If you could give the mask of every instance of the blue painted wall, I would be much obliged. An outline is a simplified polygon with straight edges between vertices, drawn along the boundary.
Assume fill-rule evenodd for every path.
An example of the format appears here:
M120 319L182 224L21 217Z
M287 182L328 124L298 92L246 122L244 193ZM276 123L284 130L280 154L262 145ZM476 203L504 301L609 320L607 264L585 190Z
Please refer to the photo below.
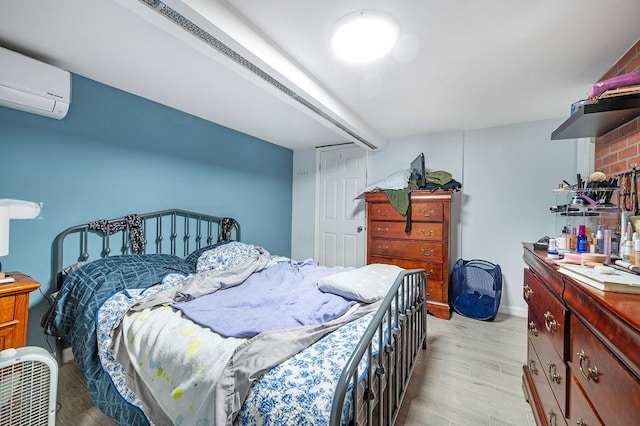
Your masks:
M290 256L291 246L292 179L292 151L73 74L72 102L68 115L61 121L0 107L0 198L16 198L44 203L41 218L36 220L11 220L10 225L10 254L0 259L4 271L17 270L30 275L41 284L43 293L52 292L51 251L54 236L69 226L102 218L115 218L126 214L176 208L236 218L241 224L243 241L261 245L273 253ZM30 301L31 307L28 344L46 346L38 321L47 306L42 294L33 292Z

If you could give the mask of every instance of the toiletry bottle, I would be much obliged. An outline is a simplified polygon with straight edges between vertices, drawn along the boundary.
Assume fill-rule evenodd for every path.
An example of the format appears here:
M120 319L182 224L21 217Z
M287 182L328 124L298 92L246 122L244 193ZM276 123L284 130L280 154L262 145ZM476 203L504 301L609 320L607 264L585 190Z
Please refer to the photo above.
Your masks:
M557 250L556 241L555 239L551 238L548 243L548 248L547 257L551 259L559 259L559 254Z
M603 234L601 229L598 229L596 233L596 242L597 246L596 249L596 253L604 254L604 239Z
M612 262L611 261L611 252L612 248L611 235L611 230L607 229L604 229L603 234L603 254L605 254L606 258L606 263Z
M587 238L585 232L585 225L580 225L579 228L576 244L576 249L577 253L586 253L587 251Z
M626 240L623 248L621 251L622 256L623 260L628 261L626 262L631 262L631 253L632 255L634 249L633 244L631 240Z
M569 237L569 249L572 251L576 251L577 247L576 248L577 243L577 239L576 230L574 226L571 230L571 233Z
M557 238L556 239L557 248L560 250L569 250L569 238L567 233L566 233L565 229L563 229L562 234Z
M635 261L635 265L640 267L640 239L636 239L634 243Z

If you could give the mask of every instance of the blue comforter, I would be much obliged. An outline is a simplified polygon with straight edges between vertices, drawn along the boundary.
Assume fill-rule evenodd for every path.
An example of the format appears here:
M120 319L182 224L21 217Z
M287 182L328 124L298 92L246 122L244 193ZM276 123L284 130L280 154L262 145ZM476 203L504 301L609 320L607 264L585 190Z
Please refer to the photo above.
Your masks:
M160 282L165 275L176 272L186 275L192 272L190 265L177 256L160 254L115 256L96 260L71 273L65 281L56 299L54 308L45 325L46 334L59 336L71 343L75 361L84 373L88 388L97 406L107 415L121 424L132 425L148 425L146 418L139 409L121 410L123 400L115 390L99 359L97 348L96 329L96 317L99 308L107 299L117 292L132 288L147 288Z
M264 332L308 325L322 324L341 316L355 303L333 294L320 291L317 287L317 283L320 278L334 273L346 271L344 267L334 267L318 266L311 260L300 262L292 261L276 265L253 274L240 285L219 290L187 302L174 304L175 308L179 309L193 321L205 326L222 335L230 337L250 338Z

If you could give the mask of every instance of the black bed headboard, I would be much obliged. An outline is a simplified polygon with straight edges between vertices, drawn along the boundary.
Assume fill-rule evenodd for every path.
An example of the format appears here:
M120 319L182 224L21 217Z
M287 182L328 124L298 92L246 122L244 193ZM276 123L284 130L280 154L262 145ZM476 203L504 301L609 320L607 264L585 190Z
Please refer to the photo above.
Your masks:
M174 209L140 214L133 214L114 219L103 219L67 228L55 237L53 248L53 267L58 289L62 283L62 273L65 267L78 262L85 262L113 254L150 253L163 253L186 256L194 250L226 239L241 240L240 224L232 218L226 218L183 210Z

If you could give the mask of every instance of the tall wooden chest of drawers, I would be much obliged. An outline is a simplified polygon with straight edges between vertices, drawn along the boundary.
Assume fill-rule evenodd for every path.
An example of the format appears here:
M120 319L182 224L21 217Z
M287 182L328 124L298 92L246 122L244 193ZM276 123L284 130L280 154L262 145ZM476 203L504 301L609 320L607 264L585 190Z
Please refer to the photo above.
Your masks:
M448 297L449 287L449 230L452 193L448 191L432 191L419 190L411 192L411 232L405 232L407 218L394 209L384 192L371 192L364 194L367 205L367 264L376 263L393 264L406 269L424 268L427 278L427 310L437 317L450 320L451 314Z

